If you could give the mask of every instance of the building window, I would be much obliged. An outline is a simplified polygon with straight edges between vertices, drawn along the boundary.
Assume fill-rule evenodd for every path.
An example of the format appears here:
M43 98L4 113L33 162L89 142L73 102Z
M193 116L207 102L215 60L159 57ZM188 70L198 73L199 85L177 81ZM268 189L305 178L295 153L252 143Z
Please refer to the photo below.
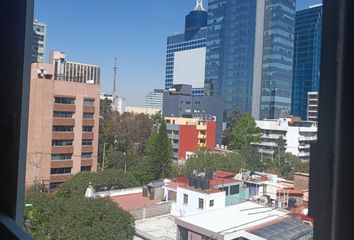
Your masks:
M201 209L205 208L204 207L204 200L200 198L199 199L198 208Z
M94 106L94 99L84 99L84 106Z
M64 183L62 182L52 182L54 183L50 183L50 190L53 190L59 188L60 184Z
M73 126L53 126L53 132L72 132L73 130Z
M92 139L83 139L82 141L82 145L88 146L87 145L91 146L93 141Z
M83 126L83 132L92 132L93 130L93 126Z
M71 168L51 168L51 174L66 174L71 173Z
M94 113L88 113L84 112L83 114L83 118L86 119L93 119L94 115Z
M224 188L219 188L219 190L225 191L226 195L229 195L228 187L222 187Z
M71 160L72 158L72 153L63 153L59 154L52 154L51 156L51 160L55 160L53 161L60 160Z
M170 124L171 120L170 122L170 119L167 119L166 122L166 124Z
M54 103L59 104L75 104L75 98L65 97L54 97Z
M81 172L91 172L91 166L82 166L81 168Z
M60 118L74 118L74 112L66 112L58 111L54 111L53 113L53 117Z
M209 205L211 207L215 206L214 205L214 200L210 200Z
M52 140L52 146L72 146L73 140Z
M82 153L81 155L81 159L91 159L92 157L92 153Z
M183 194L183 204L188 205L188 195L187 194Z
M233 185L235 186L231 186L230 189L230 195L239 194L239 185Z

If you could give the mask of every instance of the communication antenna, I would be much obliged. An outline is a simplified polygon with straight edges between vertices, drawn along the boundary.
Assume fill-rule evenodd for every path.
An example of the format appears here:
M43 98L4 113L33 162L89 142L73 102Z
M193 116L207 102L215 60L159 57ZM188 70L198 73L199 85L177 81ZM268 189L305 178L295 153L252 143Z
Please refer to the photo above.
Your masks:
M201 0L197 0L196 3L196 5L194 9L196 12L196 10L199 11L205 11L203 7L203 1Z
M113 82L112 99L113 97L112 105L113 111L118 111L118 100L116 86L117 69L118 68L117 65L117 57L114 58L113 75Z

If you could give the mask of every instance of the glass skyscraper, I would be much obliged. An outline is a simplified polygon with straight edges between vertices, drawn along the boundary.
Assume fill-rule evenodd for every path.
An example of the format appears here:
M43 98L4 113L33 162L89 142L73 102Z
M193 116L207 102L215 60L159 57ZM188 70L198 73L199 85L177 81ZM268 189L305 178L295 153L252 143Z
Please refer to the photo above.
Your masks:
M32 40L32 63L39 62L39 63L43 63L44 62L44 58L46 42L46 28L47 28L46 24L38 21L39 20L35 20L33 21Z
M292 65L295 12L295 0L209 0L208 13L208 24L205 87L207 95L223 96L226 112L234 110L251 113L256 119L263 118L276 118L290 113L292 78Z
M293 81L292 108L292 114L299 116L304 120L307 120L308 100L308 92L316 92L319 90L320 76L319 70L320 66L321 39L322 25L322 5L314 5L307 9L296 12L295 37L294 58Z
M184 33L170 36L167 39L166 67L165 78L165 89L171 88L173 84L189 84L193 86L193 96L204 96L205 59L206 51L206 39L207 31L206 27L207 23L207 12L203 9L201 1L199 0L194 10L187 15L185 21L185 29Z
M264 30L263 53L261 93L260 119L267 118L272 119L282 117L286 117L290 115L291 108L292 88L293 59L294 37L296 0L266 0L265 3Z

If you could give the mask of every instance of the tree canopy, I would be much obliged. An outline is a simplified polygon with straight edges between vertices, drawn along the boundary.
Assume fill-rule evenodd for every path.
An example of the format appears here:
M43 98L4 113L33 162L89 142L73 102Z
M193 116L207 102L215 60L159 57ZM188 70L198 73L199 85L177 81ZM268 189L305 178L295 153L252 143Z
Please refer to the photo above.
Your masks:
M255 121L253 117L248 113L244 113L238 122L232 129L230 147L233 149L237 150L241 150L243 149L251 146L251 143L260 141L261 131L257 126Z
M26 203L32 204L32 207L26 207L25 220L25 229L37 239L83 239L87 240L94 239L132 239L134 234L134 221L133 217L108 199L104 198L87 199L84 195L88 183L91 182L94 187L105 186L121 188L125 188L134 187L140 185L132 174L114 170L106 170L101 173L82 173L78 174L69 181L61 185L58 191L53 193L29 192L26 197Z

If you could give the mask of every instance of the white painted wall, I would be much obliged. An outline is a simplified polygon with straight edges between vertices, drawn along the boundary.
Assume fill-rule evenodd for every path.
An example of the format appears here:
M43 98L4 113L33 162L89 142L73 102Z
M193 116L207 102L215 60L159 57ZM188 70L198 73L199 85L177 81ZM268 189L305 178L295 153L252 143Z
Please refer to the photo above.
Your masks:
M179 212L179 216L185 216L197 213L203 212L214 209L219 209L225 207L225 192L220 192L207 194L207 193L195 191L185 188L181 187L177 187L177 196L175 208L175 212ZM199 209L199 198L205 199L204 200L204 207L203 209ZM187 205L183 203L184 194L188 194L188 203ZM210 200L214 200L214 206L212 207L209 206Z
M286 136L286 152L292 153L294 155L298 156L299 152L299 127L289 127Z
M173 84L190 84L194 88L204 88L205 69L206 47L201 47L203 48L199 48L182 51L176 52L174 54L174 59Z

